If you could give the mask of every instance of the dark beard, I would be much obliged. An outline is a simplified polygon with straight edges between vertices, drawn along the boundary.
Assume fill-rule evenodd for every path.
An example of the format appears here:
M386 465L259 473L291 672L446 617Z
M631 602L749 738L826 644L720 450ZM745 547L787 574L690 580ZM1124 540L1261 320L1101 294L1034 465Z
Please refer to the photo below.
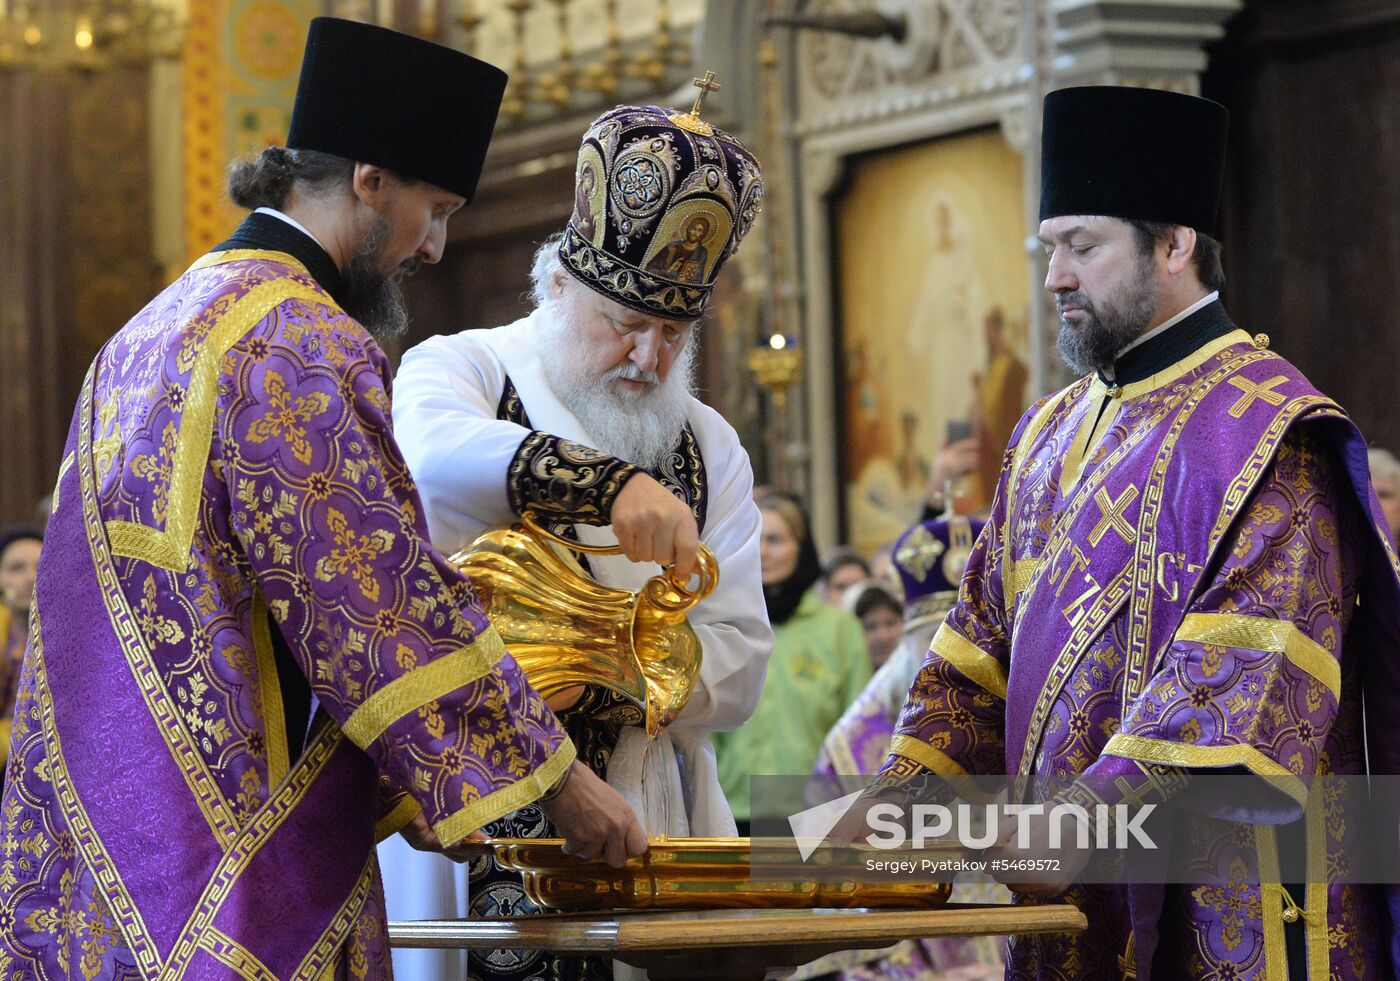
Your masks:
M381 252L391 236L391 228L387 219L381 214L346 265L342 292L344 310L365 327L376 340L382 343L402 336L406 331L410 321L399 282L379 271ZM420 264L416 257L405 264L405 276L416 272Z
M1057 348L1061 358L1076 374L1083 375L1111 366L1118 351L1138 338L1148 326L1157 307L1159 290L1152 278L1151 255L1140 263L1132 280L1099 307L1095 307L1084 294L1076 292L1056 295L1056 305L1060 309L1067 305L1080 306L1081 313L1077 324L1061 317L1057 341Z

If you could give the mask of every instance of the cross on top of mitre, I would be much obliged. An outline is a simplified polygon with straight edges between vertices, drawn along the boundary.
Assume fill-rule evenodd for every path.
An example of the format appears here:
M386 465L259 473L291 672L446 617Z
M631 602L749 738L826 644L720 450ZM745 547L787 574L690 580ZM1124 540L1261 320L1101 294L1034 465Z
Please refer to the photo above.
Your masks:
M678 113L669 117L671 122L682 128L700 135L709 136L713 135L713 128L707 123L700 119L700 113L706 98L710 93L720 90L721 86L713 71L707 70L703 78L694 78L691 84L699 90L689 113L682 114Z
M720 90L722 86L716 81L714 72L707 70L703 78L696 78L692 79L692 85L699 90L690 114L698 117L704 101L709 93Z

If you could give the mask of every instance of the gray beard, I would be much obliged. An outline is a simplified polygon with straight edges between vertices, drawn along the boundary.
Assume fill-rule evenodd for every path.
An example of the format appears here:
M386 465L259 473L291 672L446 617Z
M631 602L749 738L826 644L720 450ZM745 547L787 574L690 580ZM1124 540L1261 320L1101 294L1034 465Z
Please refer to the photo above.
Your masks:
M1085 375L1113 365L1117 352L1141 336L1155 313L1159 291L1152 279L1150 264L1144 263L1139 269L1139 275L1116 295L1106 300L1101 307L1091 306L1083 293L1060 294L1056 297L1057 307L1070 304L1082 306L1083 313L1078 325L1061 317L1057 340L1057 349L1062 359L1076 374Z
M541 306L534 321L545 377L558 400L571 411L591 436L595 448L652 472L659 470L678 445L687 420L692 388L694 349L690 342L677 356L666 379L643 392L619 391L609 383L616 378L637 379L651 375L627 363L609 370L600 377L590 374L580 362L564 353L578 348L580 341L573 327L574 306L567 297Z

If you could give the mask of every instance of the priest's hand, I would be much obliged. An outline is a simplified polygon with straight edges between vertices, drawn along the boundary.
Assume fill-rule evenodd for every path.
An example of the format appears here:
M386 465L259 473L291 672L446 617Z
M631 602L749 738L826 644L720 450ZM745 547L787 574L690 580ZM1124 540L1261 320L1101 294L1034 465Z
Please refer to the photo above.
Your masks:
M867 788L866 792L852 804L823 839L825 843L831 845L846 845L863 843L872 834L871 811L882 804L895 803L901 804L908 799L902 796L894 797L881 796L878 788Z
M458 862L469 862L489 852L489 846L485 843L490 839L480 830L469 833L464 839L449 846L444 847L423 813L420 809L414 817L399 833L414 849L438 852Z
M1044 811L1019 817L1027 820L1027 832L1024 839L1018 834L1021 822L1007 822L996 842L984 855L990 862L991 874L1014 893L1044 899L1057 897L1076 881L1093 855L1092 848L1077 848L1077 828L1066 823L1056 846L1051 846L1050 817Z
M699 537L697 523L690 508L648 474L638 472L629 478L616 498L611 509L610 522L626 557L635 562L651 562L671 567L678 578L687 578L695 571Z
M647 849L646 835L630 806L621 795L581 763L575 762L562 787L554 797L541 803L541 807L565 837L563 852L587 860L603 860L615 868L623 866L629 858L642 855Z

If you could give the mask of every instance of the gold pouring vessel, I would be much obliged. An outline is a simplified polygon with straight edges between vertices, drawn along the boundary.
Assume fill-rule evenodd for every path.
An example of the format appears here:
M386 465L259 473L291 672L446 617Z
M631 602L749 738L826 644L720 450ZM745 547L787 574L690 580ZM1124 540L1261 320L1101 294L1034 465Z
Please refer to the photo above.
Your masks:
M650 579L637 591L601 585L589 577L569 553L619 555L622 547L588 545L556 535L527 513L518 524L486 532L449 560L469 577L489 618L533 686L545 698L581 685L598 685L616 693L643 714L645 731L653 739L676 718L692 693L702 660L701 642L685 617L689 610L713 591L719 580L718 562L703 543L698 550L698 584L693 588L668 570Z

